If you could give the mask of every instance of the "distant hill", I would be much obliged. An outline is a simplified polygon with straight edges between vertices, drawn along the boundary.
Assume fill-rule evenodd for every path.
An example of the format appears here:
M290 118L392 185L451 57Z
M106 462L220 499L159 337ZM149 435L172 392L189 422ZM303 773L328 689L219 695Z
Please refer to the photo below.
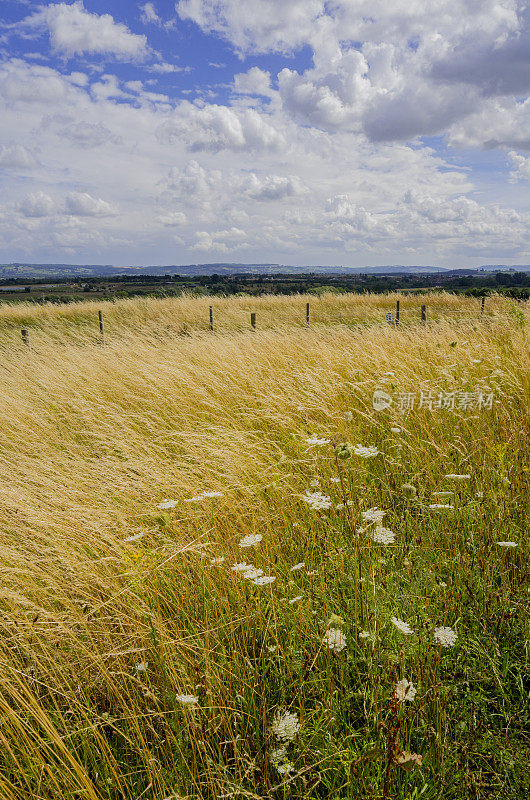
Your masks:
M161 265L131 266L104 265L44 264L17 263L0 264L0 279L16 280L45 278L78 279L94 277L109 277L127 274L132 275L156 275L175 274L183 276L208 275L217 274L221 275L254 274L270 275L287 274L299 275L304 274L368 274L375 275L457 273L475 274L481 271L487 272L508 271L530 272L530 265L485 265L474 268L464 267L458 268L427 265L415 265L411 266L395 265L362 267L326 266L316 265L298 266L264 263L260 264L218 263L182 265Z

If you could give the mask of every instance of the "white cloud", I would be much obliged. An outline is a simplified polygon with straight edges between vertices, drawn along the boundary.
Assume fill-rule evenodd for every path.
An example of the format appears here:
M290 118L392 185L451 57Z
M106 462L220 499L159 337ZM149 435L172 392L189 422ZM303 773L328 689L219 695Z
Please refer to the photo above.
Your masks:
M239 94L246 95L258 95L267 96L271 94L271 77L269 72L263 70L258 67L253 67L247 72L234 75L234 91Z
M116 209L109 203L100 198L93 198L89 193L71 192L66 197L65 201L66 213L73 216L111 216L117 213Z
M65 137L74 144L82 149L98 147L109 142L119 143L119 138L113 135L109 128L100 122L96 124L80 121L69 125L60 131L61 135Z
M52 49L69 57L76 55L91 54L112 55L121 60L137 60L146 57L149 52L145 35L132 34L127 26L114 20L110 14L98 14L89 12L85 9L82 0L77 0L72 4L56 3L43 7L38 11L24 19L20 25L31 29L48 30Z
M23 216L33 218L47 217L53 215L56 211L56 205L53 199L42 191L38 191L27 195L20 204L19 209Z
M184 100L178 107L170 120L161 125L157 134L161 142L169 143L184 142L191 151L206 151L217 152L224 150L240 151L279 148L284 142L283 137L264 116L253 109L236 110L227 106L215 105L196 106Z
M141 20L146 24L150 24L161 25L162 21L159 16L153 3L152 2L148 2L140 6L141 14Z
M7 169L21 169L26 170L34 168L38 163L36 158L32 152L27 148L19 144L14 145L0 146L0 168Z
M526 157L513 151L508 153L509 162L512 168L509 175L510 182L516 183L520 180L526 180L530 181L530 157Z

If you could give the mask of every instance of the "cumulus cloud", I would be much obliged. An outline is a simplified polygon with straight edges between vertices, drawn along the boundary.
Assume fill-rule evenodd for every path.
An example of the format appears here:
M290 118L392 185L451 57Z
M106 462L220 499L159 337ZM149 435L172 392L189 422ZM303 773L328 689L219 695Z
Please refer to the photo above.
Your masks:
M271 77L269 72L263 70L258 67L252 67L247 73L239 73L234 76L234 91L239 94L246 95L258 95L267 96L271 94Z
M157 133L159 140L171 144L179 141L184 142L191 151L207 151L218 152L222 150L243 151L248 150L275 149L284 143L283 137L264 116L253 109L238 110L220 105L206 105L200 108L184 100L169 121L160 126Z
M54 214L57 210L55 201L47 194L41 191L28 194L22 201L19 206L19 210L25 217L34 218L48 217Z
M111 216L117 213L116 209L109 203L100 198L93 198L89 193L71 192L66 197L65 203L66 213L73 216L94 217L107 216Z
M0 146L0 168L7 169L21 169L26 170L34 168L38 163L36 158L30 150L22 145L18 144L12 145Z
M104 124L100 122L96 124L84 122L77 122L69 125L61 129L60 134L77 146L84 149L98 147L106 143L111 142L115 143L119 142L119 137L116 137Z
M33 14L24 19L21 25L26 28L48 31L52 49L69 57L76 55L93 54L112 55L121 60L137 60L146 57L149 52L145 35L132 34L127 26L114 20L113 15L92 13L85 9L82 0L77 0L72 4L56 3L43 7Z

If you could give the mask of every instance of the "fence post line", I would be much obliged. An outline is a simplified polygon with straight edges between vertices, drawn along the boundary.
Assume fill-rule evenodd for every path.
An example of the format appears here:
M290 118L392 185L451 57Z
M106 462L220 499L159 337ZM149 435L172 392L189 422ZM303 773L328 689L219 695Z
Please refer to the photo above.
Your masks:
M482 296L481 305L481 314L484 314L485 305L485 301L486 297L484 296Z
M310 306L308 301L306 304L306 325L309 326L310 322Z
M30 347L30 342L29 333L28 329L23 328L21 331L22 340L23 342L26 346Z
M102 311L100 310L98 311L99 329L100 333L103 338L104 335L104 328Z
M254 330L256 327L256 314L255 312L251 312L251 326Z
M395 321L397 327L399 325L400 313L400 300L397 300L396 303L396 312Z
M213 307L211 306L209 306L209 314L210 330L212 331L214 330L213 315Z
M421 320L422 324L426 324L427 318L427 316L426 305L422 305L421 308Z

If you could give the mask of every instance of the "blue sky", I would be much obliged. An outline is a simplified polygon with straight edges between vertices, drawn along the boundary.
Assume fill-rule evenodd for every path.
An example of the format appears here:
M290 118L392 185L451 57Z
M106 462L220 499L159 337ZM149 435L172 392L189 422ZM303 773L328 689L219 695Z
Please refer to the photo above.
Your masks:
M369 0L245 0L156 0L146 3L82 0L47 3L5 0L0 1L0 262L18 261L135 264L176 264L220 261L350 265L431 263L454 266L487 263L530 263L530 123L530 14L521 0L438 0L435 16L431 1Z

